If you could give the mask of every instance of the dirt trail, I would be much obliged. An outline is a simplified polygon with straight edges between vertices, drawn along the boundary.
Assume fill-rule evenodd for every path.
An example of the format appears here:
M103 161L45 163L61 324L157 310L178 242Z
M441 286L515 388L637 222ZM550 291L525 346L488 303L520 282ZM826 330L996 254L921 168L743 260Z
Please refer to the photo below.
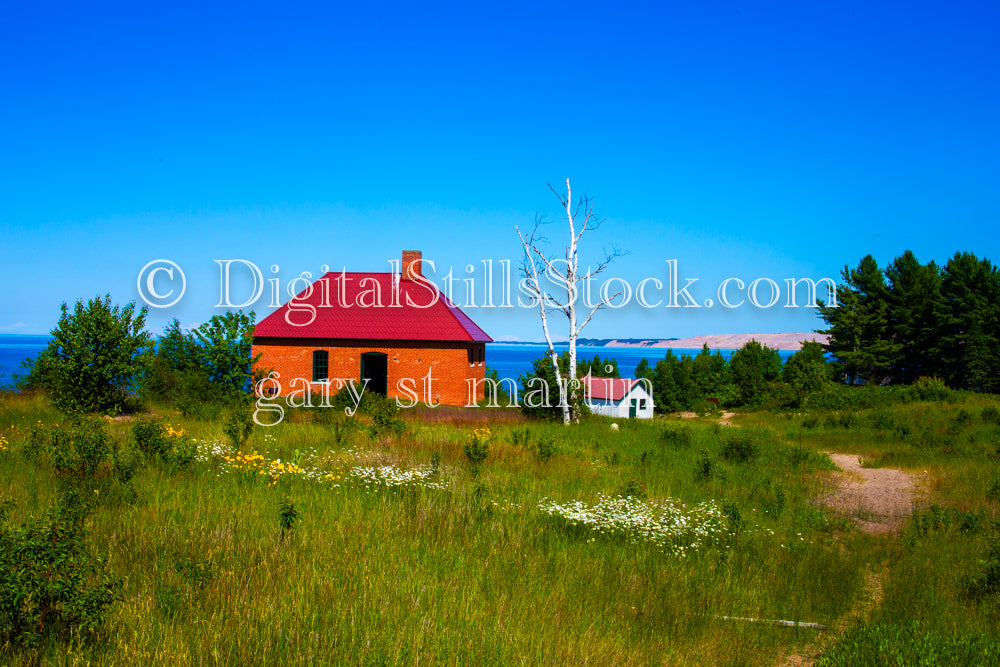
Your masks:
M830 458L843 472L834 475L836 490L820 499L824 504L850 517L861 530L873 534L881 534L899 530L912 513L916 486L912 474L901 470L890 468L862 468L857 455L831 453Z
M830 453L830 459L842 470L833 476L834 490L819 499L822 503L851 518L860 530L873 534L886 534L900 529L912 512L917 489L913 474L901 470L890 468L863 469L857 455ZM868 566L865 573L865 584L851 610L812 643L781 659L778 665L799 667L814 664L826 649L860 620L869 618L881 603L886 570L877 571Z

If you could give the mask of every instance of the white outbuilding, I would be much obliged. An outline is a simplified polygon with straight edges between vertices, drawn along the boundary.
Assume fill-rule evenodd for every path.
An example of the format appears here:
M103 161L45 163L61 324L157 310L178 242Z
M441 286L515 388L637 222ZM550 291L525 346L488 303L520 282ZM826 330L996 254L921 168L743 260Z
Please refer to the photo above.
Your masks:
M579 379L586 392L586 402L591 411L596 414L613 417L649 419L653 417L654 405L650 381L643 379L630 379L595 377L587 376Z

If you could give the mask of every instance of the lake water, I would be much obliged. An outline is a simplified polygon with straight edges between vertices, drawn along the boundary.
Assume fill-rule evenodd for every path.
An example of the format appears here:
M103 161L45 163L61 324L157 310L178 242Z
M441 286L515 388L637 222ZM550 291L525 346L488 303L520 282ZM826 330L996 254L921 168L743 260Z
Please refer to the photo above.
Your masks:
M516 380L521 375L531 370L531 362L547 353L547 347L543 344L486 344L486 366L497 371L499 377ZM37 356L45 347L50 339L49 335L22 335L0 334L0 387L13 385L12 375L21 371L20 367L23 360ZM652 365L666 356L668 348L644 348L577 346L578 358L590 360L595 354L605 358L615 358L622 377L632 377L637 364L644 358ZM677 356L696 356L701 348L688 349L673 349ZM793 351L780 351L783 360L787 360ZM719 350L728 358L734 350ZM566 346L557 346L557 351L565 350Z
M26 359L35 357L46 347L51 337L47 335L30 335L0 334L0 388L12 386L13 382L12 374L22 373L21 363Z

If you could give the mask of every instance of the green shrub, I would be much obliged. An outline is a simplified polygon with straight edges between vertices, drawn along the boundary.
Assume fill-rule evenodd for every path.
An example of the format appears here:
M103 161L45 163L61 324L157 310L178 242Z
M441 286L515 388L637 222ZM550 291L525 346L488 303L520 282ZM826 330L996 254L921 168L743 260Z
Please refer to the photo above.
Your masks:
M895 418L892 413L886 410L879 410L872 413L868 416L868 421L871 428L877 431L890 431L896 428L897 424Z
M913 388L920 400L926 401L943 402L950 400L952 396L952 392L940 378L934 377L921 377L914 383Z
M51 637L64 640L75 634L87 639L101 627L107 609L120 598L119 582L105 574L101 559L91 553L87 544L82 514L64 506L49 509L40 519L31 518L17 526L9 522L10 503L0 504L0 647L32 647Z
M554 440L551 438L541 438L536 442L535 450L540 460L545 461L549 461L557 452L557 447Z
M161 457L167 452L169 445L166 435L166 424L161 418L141 416L133 420L130 429L132 439L140 451L148 457Z
M170 448L167 452L164 458L165 462L175 468L185 468L194 462L197 454L197 447L194 441L187 437L179 436L174 438Z
M691 428L681 425L669 425L660 433L660 442L665 446L670 447L685 448L690 447L693 442L693 436Z
M980 411L980 418L982 422L991 424L1000 425L1000 411L997 407L991 406L987 406Z
M994 537L989 547L986 560L982 562L978 572L963 579L963 586L965 594L971 599L980 600L989 596L995 596L1000 593L1000 539Z
M57 472L81 479L94 478L102 469L110 467L109 462L113 449L111 437L103 421L94 417L80 417L64 425L54 427L50 433L49 450L51 454L53 466Z
M700 481L707 481L717 476L718 472L718 466L707 450L702 450L700 457L696 460L694 470L696 479Z
M229 415L223 423L223 431L227 438L232 449L240 451L245 445L253 431L254 426L253 415L253 411L250 404L246 403L240 403L232 408Z
M400 409L395 400L375 394L366 397L363 402L364 409L371 417L370 435L372 439L391 436L399 437L405 433L406 429L405 422L399 417Z
M115 447L113 456L112 473L116 480L121 484L126 485L130 484L136 473L141 469L144 460L141 451L135 447L128 444Z
M756 436L744 429L734 429L727 430L723 437L721 456L728 461L738 463L746 463L755 459L760 453L760 445Z
M531 430L526 427L522 427L513 430L511 434L511 444L522 449L530 449L532 444L532 439Z
M331 420L330 425L333 442L338 447L343 447L349 440L352 434L358 431L358 423L355 419L329 410L324 411L338 416Z

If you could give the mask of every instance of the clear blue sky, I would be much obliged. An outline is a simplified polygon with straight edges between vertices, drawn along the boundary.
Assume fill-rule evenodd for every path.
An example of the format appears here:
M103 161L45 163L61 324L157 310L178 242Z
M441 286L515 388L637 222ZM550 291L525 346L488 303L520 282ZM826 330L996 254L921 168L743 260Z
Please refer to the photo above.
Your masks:
M536 214L559 215L547 181L589 191L605 224L584 242L585 260L613 242L629 252L607 272L635 284L645 276L666 280L666 260L677 258L681 277L700 279L691 291L703 302L722 279L829 277L871 252L882 264L911 248L921 261L944 261L958 249L1000 261L1000 40L1000 6L993 2L584 3L322 3L288 6L235 3L77 3L65 6L6 0L0 6L0 219L5 287L0 296L0 332L45 333L55 324L60 304L109 292L118 303L138 299L136 276L150 259L170 258L184 269L189 288L179 305L150 313L149 326L157 332L174 316L187 326L209 319L220 294L217 259L246 259L267 270L277 263L282 287L304 270L318 276L320 267L381 271L404 248L420 249L443 273L521 255L514 225L529 226ZM806 331L822 324L811 310L779 307L644 309L637 306L599 314L583 334L593 337L670 337L706 333ZM537 339L541 334L534 310L479 308L466 310L494 339ZM559 249L564 228L556 221L547 234ZM257 304L258 319L270 312L264 297Z

